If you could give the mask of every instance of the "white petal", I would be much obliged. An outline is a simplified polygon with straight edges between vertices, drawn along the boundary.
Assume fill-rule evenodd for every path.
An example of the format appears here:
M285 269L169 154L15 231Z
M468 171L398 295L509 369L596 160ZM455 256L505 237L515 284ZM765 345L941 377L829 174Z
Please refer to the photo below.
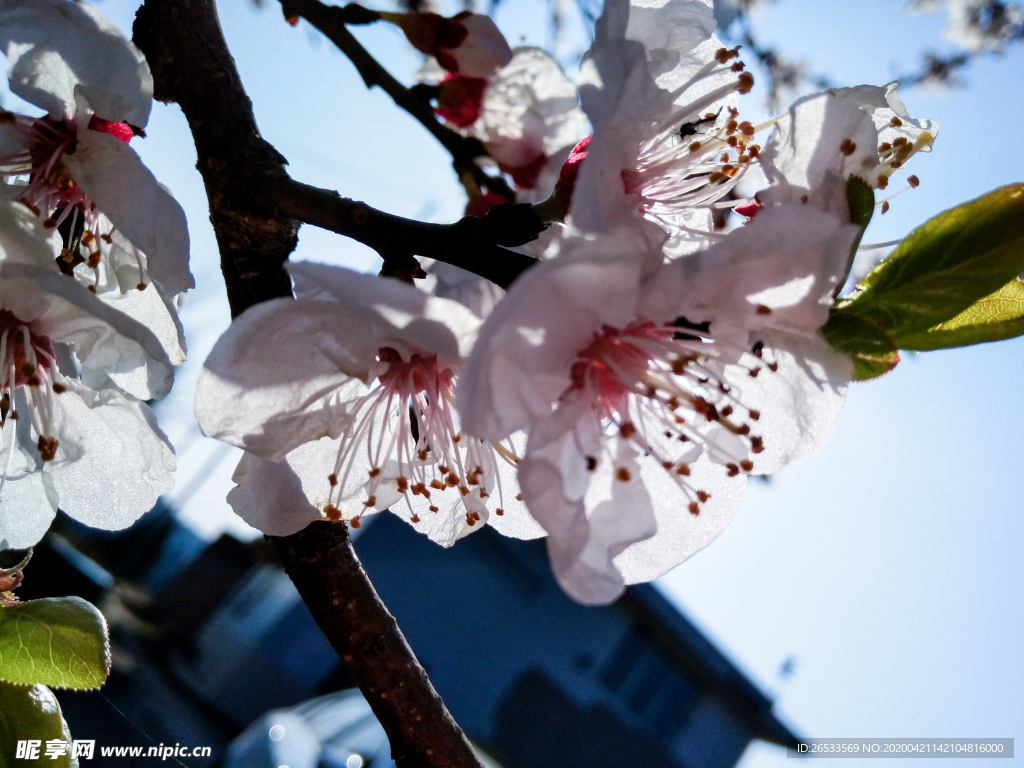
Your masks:
M124 236L147 256L149 273L169 294L176 294L194 287L194 280L189 270L189 238L186 220L182 208L160 184L128 145L107 134L87 129L79 129L76 152L63 158L75 181Z
M455 266L440 262L424 263L424 269L428 274L424 287L429 292L439 297L458 302L467 308L478 318L485 319L504 296L505 291L490 281Z
M789 112L779 120L760 156L762 169L770 184L793 188L791 200L819 189L828 170L845 180L850 174L866 174L879 165L877 133L870 115L853 100L838 98L834 92L826 92L802 98L794 103ZM845 142L851 142L856 149L848 156L841 149Z
M768 327L812 334L826 322L834 291L841 285L859 228L808 205L774 205L761 211L751 223L730 233L726 239L706 250L667 264L645 286L643 313L653 321L682 315L692 322L711 321L711 334L719 341L731 340L745 348L747 330Z
M730 367L725 371L734 397L748 407L760 411L760 419L753 424L754 432L764 439L764 453L751 455L756 475L778 472L787 464L810 456L822 446L838 420L852 373L852 363L849 357L833 350L819 335L807 336L765 330L755 337L765 344L761 362L751 355L742 361L746 368ZM753 380L746 371L758 364L762 366L760 374ZM774 372L763 366L764 361L775 362L779 368Z
M802 98L793 104L788 113L780 119L760 156L760 164L772 187L760 194L766 202L792 202L804 194L814 196L825 182L827 172L844 180L851 175L858 175L872 187L877 187L880 164L879 146L902 136L918 151L929 151L939 128L933 120L911 120L897 93L897 83L884 87L866 86L832 90Z
M38 542L48 529L57 512L57 497L48 473L43 470L38 454L24 448L32 446L29 419L7 419L2 429L2 448L0 452L0 477L3 483L0 489L0 550L28 548ZM24 397L18 392L18 406L25 408Z
M238 485L228 493L227 500L233 509L246 523L268 535L277 536L287 536L302 530L311 522L322 518L320 510L309 502L303 488L301 480L287 461L273 462L262 459L246 451L232 477Z
M104 119L144 127L148 121L153 87L149 68L141 52L91 5L63 0L3 0L0 4L0 43L11 65L10 84L12 92L49 111L51 117L58 119L74 115L76 87L87 98L93 111Z
M56 458L46 465L60 499L61 508L75 519L90 526L107 530L118 530L130 525L154 506L158 498L172 488L175 463L174 452L147 405L111 389L95 392L68 380L69 390L56 398L54 433L60 443Z
M165 351L171 364L177 366L185 361L186 355L184 332L173 300L167 297L159 285L151 284L144 290L132 289L122 294L118 291L99 292L97 295L100 300L134 319L151 330L157 338ZM123 389L129 391L127 384L111 378Z
M475 13L459 21L467 29L468 35L460 46L448 52L457 60L459 73L470 77L489 78L501 67L507 64L512 56L512 52L504 37L489 16Z
M432 296L394 278L386 278L310 262L287 263L287 268L294 281L296 294L300 298L333 299L362 317L381 341L380 346L411 345L419 350L455 358L467 356L481 323L469 310L457 302Z
M345 310L338 302L279 299L256 305L237 318L212 349L200 375L196 391L195 414L204 433L246 449L272 461L279 460L302 443L328 435L336 437L348 419L348 407L367 390L361 380L369 377L380 343L362 319Z
M467 132L484 142L493 158L510 167L518 167L531 163L541 154L550 156L566 148L571 149L587 132L587 120L580 107L575 85L564 73L557 61L540 48L522 47L514 51L511 61L490 79L484 95L480 117Z
M692 515L688 510L688 501L681 493L675 482L657 462L641 460L641 478L653 502L654 515L657 522L657 532L654 536L632 545L615 558L614 564L621 572L626 584L643 583L657 578L705 547L717 538L730 523L742 499L746 483L745 475L729 478L724 467L704 457L690 465L691 475L687 479L692 487L710 493L710 499L700 506L699 515Z
M23 187L16 185L1 185L0 190L0 263L21 263L45 268L52 271L55 259L59 254L62 246L59 233L53 230L47 231L41 225L40 219L25 205L17 201Z
M627 547L654 534L656 525L650 497L641 478L636 449L628 441L613 439L592 470L587 468L587 458L578 450L581 430L585 433L596 420L584 407L569 404L556 418L538 425L533 434L543 433L539 441L532 435L519 473L523 496L534 516L548 532L548 552L556 578L567 594L584 604L606 604L618 597L624 589L624 578L612 561ZM586 472L585 492L581 498L575 492L578 481L566 473L577 475ZM629 474L624 482L616 474L623 469Z

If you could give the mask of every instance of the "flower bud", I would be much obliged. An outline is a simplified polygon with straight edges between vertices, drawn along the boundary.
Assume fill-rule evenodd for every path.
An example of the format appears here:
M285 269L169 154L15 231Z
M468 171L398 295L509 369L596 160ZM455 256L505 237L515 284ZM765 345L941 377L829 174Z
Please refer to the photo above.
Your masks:
M448 19L432 12L416 13L381 13L381 18L400 26L412 45L417 49L435 58L442 67L448 71L473 78L488 78L512 59L512 50L492 20L487 16L464 11Z

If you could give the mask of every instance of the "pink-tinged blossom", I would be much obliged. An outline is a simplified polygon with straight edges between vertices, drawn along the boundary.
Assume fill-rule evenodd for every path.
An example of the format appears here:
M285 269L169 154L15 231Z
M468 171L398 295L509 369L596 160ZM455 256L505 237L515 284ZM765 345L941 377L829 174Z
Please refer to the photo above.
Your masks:
M11 91L48 112L40 118L0 112L0 169L7 176L27 178L19 197L52 229L64 225L74 243L65 256L68 263L108 258L115 229L131 247L129 254L139 269L139 289L155 279L170 296L195 285L188 268L189 240L183 210L162 187L127 144L134 134L141 133L149 117L153 83L143 55L91 6L65 0L29 0L0 3L0 43L10 63Z
M817 450L837 419L851 370L849 359L832 351L819 335L858 229L829 214L795 205L765 209L751 224L705 251L650 269L661 257L638 255L637 242L612 235L567 237L558 257L537 265L520 278L485 323L461 377L458 401L467 431L493 441L525 428L529 435L518 481L531 515L546 529L553 570L563 588L581 603L608 603L628 584L652 580L708 544L726 527L739 503L748 473L768 474Z
M70 278L31 262L53 261L60 249L58 238L42 234L37 219L17 203L5 202L0 208L0 470L0 548L22 548L34 544L48 528L58 506L78 521L107 530L127 527L146 511L173 485L174 454L148 407L134 396L162 396L170 386L172 367L157 337L137 321L109 307ZM36 249L35 259L25 258ZM15 251L19 258L6 258Z
M518 498L515 473L520 437L485 443L464 433L454 404L453 387L463 358L473 344L480 321L459 303L431 296L400 281L302 262L289 267L299 299L265 302L246 311L220 339L206 362L197 387L195 413L204 432L248 450L234 476L238 485L227 497L237 513L253 526L273 535L292 533L316 519L347 520L357 527L362 516L388 508L445 547L488 522L504 534L530 539L543 534Z
M576 180L569 217L583 231L611 232L620 227L635 227L634 218L647 217L673 238L668 251L677 256L713 240L711 212L742 178L759 149L752 141L757 127L739 117L736 96L749 91L754 80L738 60L738 49L727 49L714 36L715 21L709 5L699 0L671 0L653 4L627 0L609 0L597 25L595 39L581 66L580 92L583 108L595 129Z
M516 48L510 61L491 77L482 82L461 76L443 78L438 84L437 113L462 133L479 139L502 171L510 175L520 193L520 202L536 202L551 193L561 167L572 148L587 131L587 120L580 108L576 88L555 59L541 49L529 47Z
M441 67L450 72L474 78L488 78L511 60L512 52L504 37L490 17L464 10L449 19L432 12L395 13L391 12L381 12L380 17L398 25L415 48L435 59Z

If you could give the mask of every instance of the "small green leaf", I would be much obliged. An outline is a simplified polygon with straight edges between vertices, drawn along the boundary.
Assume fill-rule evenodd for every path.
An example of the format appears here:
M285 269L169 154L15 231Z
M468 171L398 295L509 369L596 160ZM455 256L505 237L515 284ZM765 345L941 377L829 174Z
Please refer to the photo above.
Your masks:
M851 223L859 225L860 230L851 246L846 269L841 284L846 282L852 269L864 232L873 215L874 209L874 191L863 180L856 176L850 176L846 183L846 196L850 215Z
M873 216L875 200L873 189L858 176L851 176L846 183L846 193L850 213L851 223L859 225L863 228L867 226Z
M96 688L103 684L109 672L110 653L105 620L100 612L88 602L78 597L63 597L33 600L0 609L0 680L23 685L38 683L60 687L83 689Z
M833 348L850 356L854 364L854 380L862 381L878 377L893 369L899 362L900 358L897 347L893 341L880 327L869 321L859 317L834 311L822 330L823 335Z
M43 685L23 686L0 682L0 768L14 768L22 766L53 766L61 768L76 768L79 763L69 753L53 758L45 756L46 742L50 740L71 741L71 736L56 698L50 690ZM38 741L38 758L31 760L17 758L17 743L19 741Z
M1024 335L1024 281L1016 279L996 292L980 300L950 320L925 331L901 335L896 340L899 348L911 350L928 350L964 346L1006 339Z
M929 329L954 318L979 300L995 292L1024 270L1024 183L1000 188L982 197L941 213L910 233L893 252L864 278L853 295L836 306L838 310L872 321L894 338Z

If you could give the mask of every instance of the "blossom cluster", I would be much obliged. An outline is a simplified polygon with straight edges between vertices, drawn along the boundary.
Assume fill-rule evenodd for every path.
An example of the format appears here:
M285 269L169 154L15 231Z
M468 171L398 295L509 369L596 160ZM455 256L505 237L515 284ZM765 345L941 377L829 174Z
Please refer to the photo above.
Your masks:
M185 345L176 310L176 296L194 285L189 269L189 237L182 209L146 168L129 143L144 133L152 102L152 80L144 56L92 7L63 0L28 0L0 4L0 44L10 65L9 89L37 113L0 112L0 327L0 548L25 548L40 540L59 508L81 522L104 529L124 528L153 506L170 487L175 464L173 451L145 401L162 398L171 387L174 365L184 361Z
M312 263L288 265L295 297L271 300L245 311L214 346L198 382L194 410L203 432L245 449L228 500L239 516L268 535L289 535L320 519L358 527L365 516L388 509L444 547L488 524L509 537L546 539L554 576L569 595L584 603L609 603L629 584L654 579L715 540L736 513L748 476L771 474L819 449L838 418L853 365L820 335L864 230L849 190L885 189L892 173L934 143L936 125L909 117L894 84L829 90L797 101L786 114L757 124L740 114L741 98L754 84L736 49L718 41L711 7L701 0L608 0L577 84L541 49L509 47L491 20L475 14L381 13L442 69L432 92L438 118L484 144L490 160L550 227L534 250L544 257L504 291L455 267L434 263L423 286ZM0 547L26 547L40 539L59 507L88 525L118 529L138 519L171 485L174 453L145 402L165 396L186 349L176 311L178 295L193 287L184 213L129 146L146 132L153 83L144 56L91 7L66 0L28 0L0 6L0 42L10 65L10 88L38 114L0 114ZM471 213L482 214L494 201L467 182ZM715 226L715 215L734 209L746 222L729 231Z
M742 498L747 476L771 474L817 450L836 423L852 373L852 361L829 346L820 333L849 270L864 224L851 210L850 189L882 189L915 152L930 151L938 126L909 116L893 84L831 90L799 100L785 115L760 123L743 118L739 102L754 84L736 49L719 42L710 5L700 0L608 0L575 85L550 56L534 48L511 49L496 37L493 25L468 12L446 20L431 14L391 14L413 43L445 71L433 77L435 110L448 125L482 141L497 165L552 226L544 235L543 259L503 291L451 266L435 265L424 287L306 262L289 266L297 298L270 301L244 312L214 347L198 383L195 412L203 431L245 449L229 500L240 516L267 534L288 535L321 518L360 527L363 517L388 508L444 547L489 523L507 536L545 537L554 574L566 593L584 603L609 603L629 584L652 580L712 542L730 522ZM729 232L715 227L714 215L733 209L746 221ZM751 199L740 195L744 178L763 187Z

